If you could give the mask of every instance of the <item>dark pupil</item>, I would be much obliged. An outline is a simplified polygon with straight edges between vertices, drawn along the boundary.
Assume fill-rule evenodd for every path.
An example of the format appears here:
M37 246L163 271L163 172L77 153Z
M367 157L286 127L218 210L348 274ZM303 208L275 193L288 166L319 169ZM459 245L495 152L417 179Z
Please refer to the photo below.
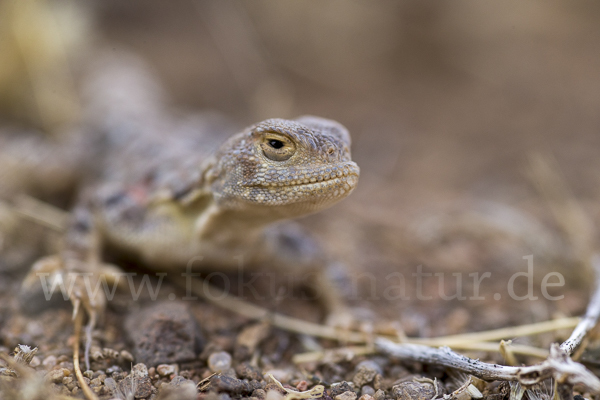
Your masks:
M279 149L283 147L284 145L283 141L272 139L270 140L269 141L269 145L275 149Z

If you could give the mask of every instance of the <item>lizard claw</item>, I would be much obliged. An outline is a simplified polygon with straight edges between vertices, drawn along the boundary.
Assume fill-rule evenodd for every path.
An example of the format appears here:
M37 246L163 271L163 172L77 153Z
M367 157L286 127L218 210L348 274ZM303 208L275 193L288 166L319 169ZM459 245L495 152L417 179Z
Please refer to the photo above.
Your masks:
M64 306L66 302L70 302L73 309L73 319L82 308L89 317L89 322L95 325L103 316L107 301L107 295L112 296L115 291L115 280L113 279L120 270L113 265L105 264L93 269L94 272L86 272L91 270L83 266L66 269L59 256L49 256L41 259L36 262L22 284L19 296L26 312L36 313L49 308ZM112 289L110 283L111 279L113 281Z
M88 322L86 326L86 343L84 355L86 366L89 370L89 356L92 339L92 331L98 322L102 320L108 299L114 294L119 281L115 278L120 270L115 266L108 264L99 265L92 269L93 272L80 272L91 270L84 265L72 265L67 269L59 256L50 256L41 259L36 262L22 284L19 296L22 304L26 311L35 313L56 306L60 306L70 301L72 308L72 317L74 321L81 311L88 315ZM108 282L111 277L113 282L111 291Z

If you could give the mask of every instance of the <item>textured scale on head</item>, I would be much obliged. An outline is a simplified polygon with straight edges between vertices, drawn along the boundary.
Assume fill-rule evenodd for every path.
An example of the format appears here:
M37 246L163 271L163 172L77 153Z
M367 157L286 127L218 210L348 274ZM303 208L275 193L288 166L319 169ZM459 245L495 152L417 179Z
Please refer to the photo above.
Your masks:
M225 208L234 209L252 208L254 212L262 208L277 219L306 214L321 210L346 197L358 185L359 167L351 159L350 147L351 141L348 131L340 124L332 120L311 116L303 116L294 120L270 119L259 123L234 136L221 147L216 163L208 176L216 203Z

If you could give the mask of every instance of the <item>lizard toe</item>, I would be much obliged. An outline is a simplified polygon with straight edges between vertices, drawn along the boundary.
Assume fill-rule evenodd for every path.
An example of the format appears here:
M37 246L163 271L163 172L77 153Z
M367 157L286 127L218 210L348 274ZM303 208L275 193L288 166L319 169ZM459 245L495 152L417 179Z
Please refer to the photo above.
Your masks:
M83 309L91 321L97 322L101 321L108 301L113 298L119 282L116 278L121 270L111 264L104 264L92 269L81 267L73 267L66 269L60 257L56 255L42 258L35 263L23 281L19 292L19 296L23 311L33 314L49 309L58 307L67 308L72 307L75 315L79 309Z

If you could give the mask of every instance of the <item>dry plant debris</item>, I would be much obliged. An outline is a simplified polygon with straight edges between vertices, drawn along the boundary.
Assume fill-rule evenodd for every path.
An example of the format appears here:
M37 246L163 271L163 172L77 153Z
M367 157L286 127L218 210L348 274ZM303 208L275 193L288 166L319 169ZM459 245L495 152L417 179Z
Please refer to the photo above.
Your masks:
M343 332L331 327L316 324L275 313L226 294L198 279L192 290L207 300L217 299L216 305L262 322L247 327L237 339L238 351L243 348L246 356L253 353L260 341L264 340L271 326L297 333L364 345L317 351L295 355L293 361L299 364L312 363L332 363L349 361L357 357L374 354L378 352L402 360L435 365L465 372L470 378L451 394L456 398L467 395L471 398L478 398L478 389L469 382L475 377L488 381L498 380L516 382L530 388L551 378L561 384L556 389L556 394L560 391L567 393L576 385L594 394L600 394L600 380L580 364L568 358L586 342L587 335L596 325L600 312L600 280L596 281L596 289L583 319L569 318L490 331L427 339L385 336L370 332L347 331ZM546 359L539 364L530 366L504 366L486 363L457 354L446 347L436 349L431 346L449 346L458 349L493 351L514 354L524 354ZM553 346L549 351L528 346L492 342L503 338L529 335L575 327L571 337L559 346ZM250 393L260 390L260 386L244 383L236 378L212 374L197 385L200 391L216 389L241 393ZM55 228L60 226L60 213L31 202L21 201L21 213L33 219L54 221L46 224ZM317 398L323 395L324 386L318 385L303 391L292 390L284 386L269 373L269 378L283 391L287 399ZM89 400L98 398L90 389L78 366L79 350L74 344L74 371L82 391ZM106 378L103 383L113 395L125 396L126 384L118 385L114 378ZM79 317L75 318L76 336L80 335L81 321ZM590 263L600 272L600 259L595 259ZM136 392L133 374L129 379L132 393ZM424 383L416 378L412 382L417 386ZM345 391L337 396L343 400ZM36 211L32 211L34 204Z

